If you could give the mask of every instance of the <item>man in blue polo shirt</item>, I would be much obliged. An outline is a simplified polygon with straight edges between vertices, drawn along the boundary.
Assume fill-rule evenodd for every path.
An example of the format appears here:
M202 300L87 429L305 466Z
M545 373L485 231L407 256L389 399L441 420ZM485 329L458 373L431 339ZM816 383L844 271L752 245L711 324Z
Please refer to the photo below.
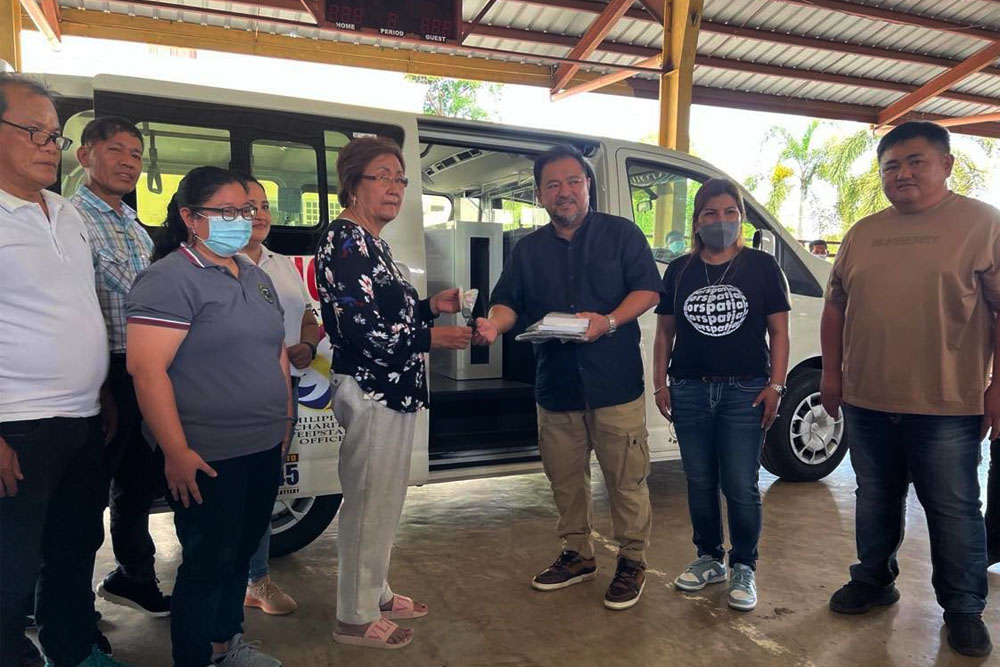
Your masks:
M557 146L536 159L534 170L537 197L550 215L551 223L525 237L514 247L492 296L489 317L477 320L476 344L492 344L499 335L511 329L521 314L533 323L551 312L568 312L589 320L585 343L547 342L535 345L539 448L560 516L557 530L563 542L563 551L553 564L532 579L533 588L544 591L561 589L596 577L590 483L590 451L595 451L608 489L614 534L619 545L617 570L603 601L607 609L627 609L638 602L645 580L645 555L651 527L651 513L646 480L649 463L638 317L658 303L661 279L648 244L640 229L632 221L590 210L591 169L582 154L573 146Z

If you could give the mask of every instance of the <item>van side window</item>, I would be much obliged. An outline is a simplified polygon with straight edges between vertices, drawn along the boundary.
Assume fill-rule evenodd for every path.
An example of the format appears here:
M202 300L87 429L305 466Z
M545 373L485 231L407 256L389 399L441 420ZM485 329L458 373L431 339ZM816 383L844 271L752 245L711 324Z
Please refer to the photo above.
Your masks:
M505 231L541 226L548 222L548 216L544 208L535 201L533 174L533 156L512 152L499 151L476 147L421 143L421 169L425 226L452 221L479 222L501 224Z
M337 218L343 209L338 199L339 181L336 165L340 150L353 138L342 132L325 130L324 134L325 156L328 191L328 220L333 220ZM319 224L319 197L306 199L307 195L304 195L304 204L309 207L309 214L313 224ZM358 132L357 137L364 136Z
M71 197L83 182L84 174L76 155L84 127L94 118L94 113L91 109L76 114L69 118L63 125L63 134L74 141L69 151L61 151L60 188L59 192L65 197Z
M313 147L300 143L269 140L255 140L251 146L251 170L255 178L262 182L269 201L272 224L295 227L311 227L318 224L318 194L316 186L318 178L317 170L316 151ZM306 201L315 201L316 217L306 216Z
M206 165L229 168L231 160L230 136L228 130L154 122L139 122L138 126L143 135L144 145L143 169L136 187L136 208L140 220L147 226L161 226L165 219L167 206L183 177L193 168Z
M662 165L629 159L626 163L633 215L633 219L643 232L650 244L654 257L658 262L667 263L689 250L692 246L694 198L702 182L680 172L674 171ZM743 226L743 233L746 244L751 246L756 226L748 220Z

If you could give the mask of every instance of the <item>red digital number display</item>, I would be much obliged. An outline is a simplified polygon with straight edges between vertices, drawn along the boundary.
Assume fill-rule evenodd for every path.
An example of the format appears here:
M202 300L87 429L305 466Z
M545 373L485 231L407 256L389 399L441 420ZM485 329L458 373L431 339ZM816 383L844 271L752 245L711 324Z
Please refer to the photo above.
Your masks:
M336 24L337 28L371 32L391 37L414 37L440 42L455 42L458 38L457 29L461 21L461 0L358 0L354 2L327 0L325 18L330 23Z
M339 24L344 24L352 27L356 29L360 29L364 22L364 11L363 7L353 4L338 2L328 2L326 9L326 17L328 22Z

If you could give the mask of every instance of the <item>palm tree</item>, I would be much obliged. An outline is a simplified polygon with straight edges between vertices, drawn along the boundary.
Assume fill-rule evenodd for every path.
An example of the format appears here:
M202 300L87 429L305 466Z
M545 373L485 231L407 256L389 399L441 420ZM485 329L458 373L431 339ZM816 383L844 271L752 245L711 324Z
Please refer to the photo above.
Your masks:
M835 206L844 234L857 220L890 206L883 192L875 151L878 141L871 131L866 129L844 137L832 138L824 148L828 158L821 170L820 176L835 187L837 194ZM973 196L983 193L987 184L987 170L980 166L966 151L952 147L955 160L949 184L951 190L959 194ZM977 141L988 155L994 150L994 144Z
M845 233L855 221L890 205L883 194L875 153L876 138L870 130L861 130L845 137L834 137L826 145L827 159L821 170L821 177L834 186L836 193L835 209L842 225L841 233Z
M821 126L820 120L812 120L800 136L795 136L786 128L779 126L772 127L765 138L765 142L776 140L781 141L778 161L770 171L769 181L771 188L766 206L774 213L791 193L793 183L797 187L798 209L795 232L798 238L803 238L805 231L806 204L809 200L811 187L821 175L821 171L827 159L825 145L816 146L815 137L816 130Z

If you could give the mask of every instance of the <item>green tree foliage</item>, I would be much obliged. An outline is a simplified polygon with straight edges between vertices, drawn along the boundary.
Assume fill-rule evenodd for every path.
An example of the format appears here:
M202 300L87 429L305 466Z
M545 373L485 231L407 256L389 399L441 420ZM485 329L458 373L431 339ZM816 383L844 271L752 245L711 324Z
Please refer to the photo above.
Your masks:
M797 136L780 126L772 127L764 142L778 141L779 145L778 162L771 168L768 180L770 188L765 204L772 212L777 211L790 195L793 185L797 186L798 210L795 231L798 238L802 238L804 234L806 205L809 200L811 188L819 176L826 158L824 147L816 144L815 135L821 121L813 120L801 135Z
M862 130L845 137L834 137L826 144L827 160L823 167L821 174L824 179L834 186L836 194L834 206L836 216L841 222L841 228L833 233L840 237L860 218L889 206L883 192L875 154L877 139L869 130Z
M773 127L764 142L777 138L781 141L778 162L764 173L752 176L745 181L746 187L763 201L766 208L777 217L782 206L790 195L793 186L798 186L799 206L796 227L792 230L799 238L803 238L809 193L816 183L825 182L834 188L835 198L832 210L825 209L813 211L821 233L831 240L840 239L855 222L890 205L884 194L875 153L879 139L868 128L848 135L837 135L820 144L816 144L814 134L820 123L814 120L800 137L793 136L786 128ZM955 163L949 185L954 192L970 196L982 195L987 186L987 170L965 151L954 147ZM1000 152L996 143L990 140L974 139L974 143L991 159ZM761 191L766 181L766 196Z
M406 80L411 82L428 86L423 105L423 112L433 115L474 120L499 120L498 113L482 106L482 98L487 97L498 100L502 93L502 85L475 81L413 75L407 75Z
M826 146L830 158L822 170L822 177L834 186L837 194L835 208L841 224L840 235L844 234L857 220L890 206L884 194L875 152L879 140L868 130L862 130L848 136L831 139ZM966 151L955 146L953 141L952 152L955 158L949 185L951 191L968 196L978 196L983 194L987 186L987 171ZM973 141L982 147L988 157L994 149L993 143L977 139Z

